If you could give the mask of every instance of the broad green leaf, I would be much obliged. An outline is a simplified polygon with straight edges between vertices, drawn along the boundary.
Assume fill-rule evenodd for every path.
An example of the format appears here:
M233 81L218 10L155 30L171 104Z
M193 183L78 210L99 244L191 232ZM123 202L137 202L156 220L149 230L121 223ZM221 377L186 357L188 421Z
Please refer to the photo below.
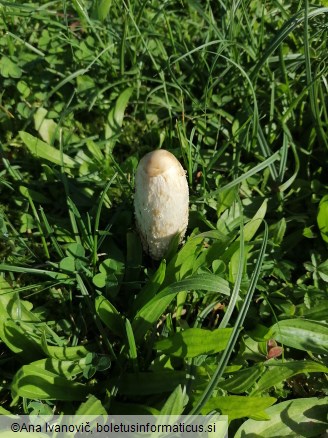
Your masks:
M31 90L28 85L25 81L22 80L17 83L17 89L22 95L25 99L30 95L31 91Z
M38 360L29 364L28 366L33 365L33 369L45 370L59 375L63 375L63 377L69 378L74 377L82 373L85 367L86 363L86 357L76 361L68 360L61 360L49 358L45 359Z
M87 140L86 143L88 149L92 156L94 161L102 162L104 160L104 156L102 151L98 144L91 140Z
M219 237L205 252L204 250L201 252L196 260L194 267L194 271L196 272L198 268L207 267L211 266L214 261L220 260L224 267L226 263L222 260L225 253L235 243L232 243L238 235L238 231L234 230L233 232L229 233L229 235L225 235L221 238ZM234 248L234 252L231 252L230 256L226 261L230 258L233 253L240 247L239 241ZM201 235L206 235L209 233L205 233ZM223 233L217 232L221 235Z
M34 313L27 309L29 302L18 299L18 294L12 288L7 281L0 277L0 303L5 309L2 315L3 318L0 318L0 322L8 318L19 319L23 320L25 322L40 322L40 320Z
M95 13L95 18L101 21L104 21L108 15L111 5L112 0L96 0L95 3L94 7Z
M121 271L124 266L125 265L121 262L110 258L105 260L100 264L99 268L100 272L106 274L114 272L115 273L119 271Z
M71 420L73 424L80 425L83 423L89 422L91 430L96 428L97 422L106 422L107 418L107 412L101 401L93 395L90 395L86 401L81 404L75 413Z
M243 393L250 389L261 375L263 372L263 368L264 368L263 364L260 364L235 372L232 377L229 378L224 381L219 383L220 388L222 388L234 394L238 394Z
M250 242L254 236L262 223L266 213L267 209L267 200L264 200L260 207L252 219L244 225L244 242ZM239 251L240 242L239 244L239 238L229 246L222 256L221 259L226 263L232 258L233 254ZM238 214L236 222L236 226L240 224L240 223Z
M63 271L67 273L74 273L75 271L75 261L74 257L65 257L60 261L59 266L59 268Z
M92 353L95 346L91 344L83 346L76 346L72 347L66 346L56 346L48 345L46 339L45 332L41 337L41 346L45 354L49 357L53 359L64 360L72 360L70 361L82 359L88 355L88 353Z
M186 357L190 358L205 354L207 355L214 354L223 350L227 344L232 331L230 328L218 329L212 331L199 328L191 328L184 331L176 333L170 337L156 342L154 347L166 354L179 357Z
M71 168L75 167L76 162L67 155L63 153L61 158L61 154L60 150L52 146L24 131L20 131L19 133L22 140L32 154L37 156L39 158L47 160L54 164L62 166L62 164L66 167Z
M134 312L135 312L143 306L155 296L163 282L165 277L166 269L166 262L164 258L155 272L138 294L133 304L133 308Z
M26 308L23 302L17 299L17 295L6 281L0 277L0 337L10 350L18 354L23 360L35 360L43 355L40 342L40 336L33 332L34 328L34 323L40 323L38 317L28 310Z
M18 370L13 379L11 386L12 394L13 398L20 397L25 397L30 399L49 400L53 399L58 400L72 401L83 400L90 392L90 388L83 384L71 380L65 377L65 373L68 373L69 366L71 366L72 362L63 365L64 367L63 372L61 369L61 361L54 362L53 360L48 359L36 362L24 366Z
M282 218L282 219L278 221L274 228L273 239L273 240L276 245L280 245L283 241L284 236L286 232L287 227L285 218Z
M238 430L233 438L248 438L259 437L263 438L290 437L318 437L326 431L327 427L327 419L328 397L320 398L312 398L303 398L292 400L288 400L277 404L266 409L266 413L271 419L267 421L261 421L247 420Z
M328 195L325 195L321 200L319 204L317 219L318 226L323 240L328 243Z
M94 285L98 288L102 288L105 287L106 283L107 275L103 273L99 273L95 275L92 280Z
M136 371L138 367L137 358L137 350L134 336L132 328L130 321L127 318L125 321L126 338L127 342L126 343L128 351L128 355L131 361L132 361L133 367Z
M282 362L276 360L266 364L269 367L265 371L262 376L258 382L256 387L254 391L252 391L252 396L259 393L274 386L283 381L285 381L295 375L302 373L328 373L328 368L321 364L316 362L310 361L288 361Z
M29 415L33 416L34 415L43 416L43 415L47 416L50 420L53 416L53 411L50 405L41 401L30 401L28 404L29 411Z
M116 309L106 298L102 296L98 296L95 300L95 308L98 315L104 324L116 335L122 337L125 335L125 323L124 319L121 315Z
M62 360L77 360L77 359L85 357L88 353L92 353L95 346L91 345L71 347L62 347L50 346L48 345L47 349L48 355L52 358Z
M174 299L178 292L188 290L197 290L214 291L226 295L230 294L229 286L227 281L216 275L212 274L202 274L190 277L172 284L161 291L138 311L132 324L134 331L136 341L138 342L142 339L144 335L160 317L171 302Z
M182 291L177 294L176 303L177 304L176 311L176 318L178 322L181 318L183 314L183 312L185 308L185 304L188 296L188 292L186 291Z
M230 421L239 418L247 417L259 420L267 420L269 417L265 410L276 402L276 398L270 397L261 397L239 396L223 396L219 397L214 397L206 403L202 410L202 414L207 414L214 410L219 410L224 415L228 415Z
M267 209L267 202L269 202L265 199L260 207L254 216L249 222L245 224L244 229L244 240L245 242L249 242L254 236L262 223L266 213Z
M244 251L243 259L241 260L240 254L240 250L235 251L230 260L229 265L229 279L230 283L235 284L238 278L239 270L239 266L241 263L241 275L242 279L246 278L247 270L246 271L247 265L247 255L250 249L249 247L245 247L243 253Z
M323 281L328 282L328 260L326 260L326 261L322 263L318 266L317 271L319 275ZM327 312L327 318L328 316L328 310Z
M220 216L226 209L230 208L233 203L236 199L237 192L236 187L234 187L229 190L227 190L223 192L219 192L217 196L218 200L217 205L217 215Z
M74 242L70 244L69 244L66 249L65 251L67 255L67 256L71 256L75 258L84 258L85 256L85 250L83 246L80 243ZM72 204L73 211L76 217L79 217L80 215L78 211L78 210L73 209L76 208L74 204Z
M29 361L34 360L47 354L50 355L56 355L63 359L80 359L84 354L86 347L72 347L67 349L64 347L47 346L45 339L45 332L50 333L55 340L59 340L55 333L49 328L45 322L41 322L39 318L28 308L29 302L18 299L18 295L13 291L5 280L1 279L0 282L0 337L8 347L25 361ZM42 336L41 328L44 331Z
M123 121L125 110L133 91L133 87L128 88L121 93L108 115L108 123L106 126L106 134L105 132L106 139L110 139L113 147L115 141L112 137L116 136L120 133Z
M165 371L151 372L125 373L121 380L118 382L112 382L116 385L118 385L118 394L138 396L153 394L160 394L173 391L178 385L185 385L187 382L187 377L185 371L169 370L163 370Z
M77 361L63 360L65 361L50 358L40 359L42 360L35 361L23 367L26 371L31 366L35 370L47 371L48 372L60 375L65 378L69 379L83 373L83 369L85 368L86 362L86 358L83 358Z
M289 319L280 321L271 327L269 331L268 339L271 338L286 346L292 347L296 349L307 351L319 354L327 354L328 350L328 325L321 323L304 319Z
M99 267L100 272L93 277L93 282L98 288L102 288L107 286L107 290L111 292L112 296L115 296L119 289L122 278L123 280L125 266L123 262L116 260L108 258L101 263Z
M51 119L46 118L48 112L45 108L39 107L34 116L34 125L35 129L39 134L43 141L50 145L54 142L56 132L58 128L57 124Z
M26 331L26 323L23 327L22 323L16 322L12 320L7 320L2 323L0 331L0 337L10 350L17 354L25 360L34 360L44 355L41 346L40 336L30 331Z
M93 395L91 395L85 402L81 404L75 413L76 416L84 416L107 415L107 412L100 400Z
M304 306L304 304L302 304L300 308L299 315L304 316L306 319L320 321L327 321L328 300L322 300L317 304L309 309Z
M165 403L161 410L159 415L180 415L183 413L184 409L188 402L188 397L185 390L182 390L181 384L180 386L179 384L168 398Z
M165 286L175 281L179 281L188 275L192 274L194 266L197 256L201 250L204 237L196 235L189 237L186 243L181 249L170 261L167 267L166 272L166 276L164 282Z
M22 75L22 71L20 67L9 58L7 56L3 56L0 60L0 75L6 78L20 78Z
M242 213L241 208L242 206L238 204L240 203L234 202L231 207L223 212L223 213L218 220L216 226L217 226L217 230L224 235L227 236L235 229L239 229L240 225L240 216Z

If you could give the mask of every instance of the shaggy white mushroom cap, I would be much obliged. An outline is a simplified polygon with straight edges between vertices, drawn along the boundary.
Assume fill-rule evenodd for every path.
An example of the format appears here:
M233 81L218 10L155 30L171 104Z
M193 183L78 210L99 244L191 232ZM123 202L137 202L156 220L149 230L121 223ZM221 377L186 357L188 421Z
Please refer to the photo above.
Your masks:
M189 198L188 186L184 169L174 155L165 150L156 150L145 155L140 161L136 172L135 181L135 199L134 199L136 222L138 230L140 234L144 250L149 253L152 258L159 259L164 256L172 239L176 234L180 234L180 241L182 240L186 230L188 222Z

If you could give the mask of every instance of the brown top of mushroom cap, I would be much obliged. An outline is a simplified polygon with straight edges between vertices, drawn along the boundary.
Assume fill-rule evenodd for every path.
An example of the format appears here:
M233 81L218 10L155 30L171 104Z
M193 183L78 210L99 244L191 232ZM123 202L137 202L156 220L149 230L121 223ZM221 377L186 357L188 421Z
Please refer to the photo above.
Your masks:
M148 153L142 158L139 164L140 168L150 177L154 177L164 173L169 169L173 167L181 167L181 165L174 155L166 150L160 149Z

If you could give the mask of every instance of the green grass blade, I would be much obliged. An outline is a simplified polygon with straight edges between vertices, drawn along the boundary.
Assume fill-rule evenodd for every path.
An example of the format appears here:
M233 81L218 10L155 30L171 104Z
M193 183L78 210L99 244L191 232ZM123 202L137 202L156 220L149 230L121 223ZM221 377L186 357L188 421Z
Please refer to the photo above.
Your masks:
M305 0L305 5L304 12L305 10L304 23L304 51L305 59L306 75L307 81L309 88L309 93L310 103L312 115L314 119L316 131L320 140L326 147L328 150L328 145L327 136L322 126L319 107L318 106L317 85L317 80L313 80L311 68L310 44L309 37L308 21L309 19L309 5L307 0Z
M281 150L278 150L270 157L264 161L235 179L231 182L220 188L215 191L214 193L218 193L232 188L233 187L234 187L251 176L255 174L269 166L275 161L280 158L281 152Z
M98 240L99 226L102 207L108 190L115 180L117 176L116 172L110 180L109 180L104 189L100 198L97 209L96 214L94 226L93 243L93 266L95 267L98 260L98 254L97 256L98 248Z
M304 18L303 11L299 11L298 13L294 15L291 19L287 21L280 31L277 33L275 37L271 42L258 62L255 66L249 78L253 81L256 80L257 76L264 65L267 61L270 56L280 45L287 37L293 31L303 22ZM320 8L316 8L308 14L308 19L313 18L321 14L328 13L328 7L324 7Z

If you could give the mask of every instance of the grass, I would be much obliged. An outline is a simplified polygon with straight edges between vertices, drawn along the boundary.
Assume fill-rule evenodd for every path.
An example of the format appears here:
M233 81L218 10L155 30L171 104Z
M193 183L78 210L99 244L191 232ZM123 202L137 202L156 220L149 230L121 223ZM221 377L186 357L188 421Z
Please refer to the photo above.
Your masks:
M2 84L0 103L1 156L0 179L0 256L1 284L0 307L0 413L81 413L87 406L93 414L209 413L214 410L229 416L232 436L292 436L321 436L327 427L328 275L327 82L327 53L328 9L324 2L262 2L258 0L231 2L122 2L76 0L16 3L0 1L0 73ZM133 207L134 175L139 160L146 152L160 147L172 151L185 167L190 191L190 217L185 245L172 249L166 260L156 263L144 254L135 229Z

